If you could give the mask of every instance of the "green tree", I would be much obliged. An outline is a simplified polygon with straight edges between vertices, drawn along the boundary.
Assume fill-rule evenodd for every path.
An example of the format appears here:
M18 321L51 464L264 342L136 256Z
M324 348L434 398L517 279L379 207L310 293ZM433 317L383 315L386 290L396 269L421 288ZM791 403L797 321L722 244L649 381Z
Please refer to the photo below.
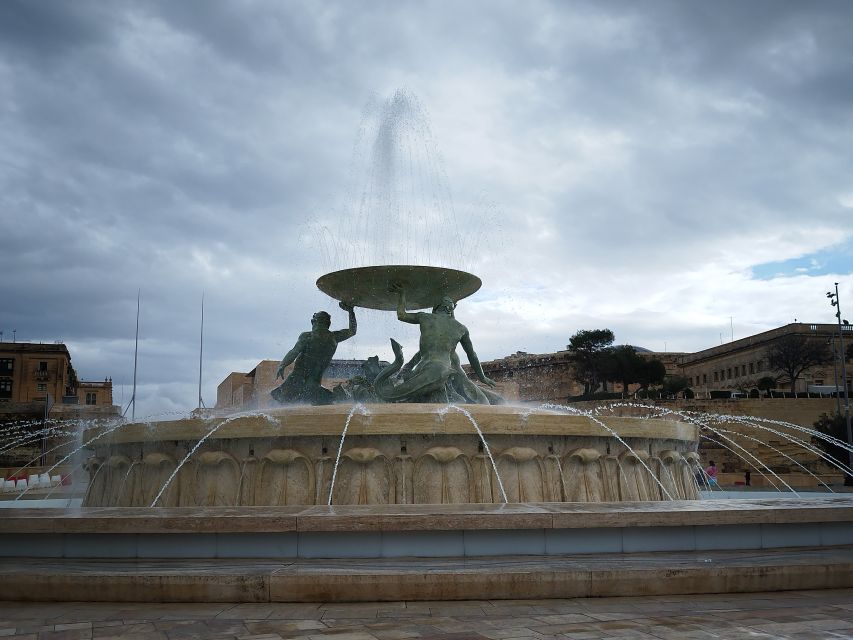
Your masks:
M679 375L675 375L671 376L666 376L663 381L663 390L666 395L675 395L689 388L690 384L688 379L686 377Z
M821 433L835 438L843 442L847 442L846 423L845 416L837 414L832 416L823 413L818 420L813 426L815 430ZM837 444L825 440L814 435L811 439L812 443L817 446L838 462L844 465L848 465L851 463L850 454L847 449ZM849 474L845 474L844 486L849 486L853 485L853 478Z
M584 386L584 396L588 396L595 392L599 384L604 363L614 339L614 333L608 329L595 329L593 330L580 330L571 337L567 347L572 352L571 359L574 365L574 378Z
M666 372L665 365L658 359L645 360L644 365L640 368L637 381L640 385L640 390L648 391L649 386L662 384L666 376Z
M757 382L756 386L759 390L763 391L768 392L772 389L776 388L777 384L776 378L769 376L765 376L760 378Z
M639 381L640 373L646 362L642 357L638 355L635 348L629 345L620 345L610 349L603 361L603 377L608 381L622 384L623 393L627 392L629 385Z
M767 351L770 367L785 373L790 381L791 393L795 392L796 382L805 370L815 366L832 362L832 356L826 341L795 334L784 336L772 344Z

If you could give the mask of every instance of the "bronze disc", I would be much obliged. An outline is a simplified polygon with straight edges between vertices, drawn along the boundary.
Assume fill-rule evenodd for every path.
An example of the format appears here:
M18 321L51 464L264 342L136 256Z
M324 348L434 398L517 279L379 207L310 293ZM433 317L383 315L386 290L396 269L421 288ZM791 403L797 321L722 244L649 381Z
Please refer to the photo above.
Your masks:
M476 292L481 286L481 280L473 274L449 268L411 265L383 265L346 269L324 275L315 282L319 289L333 298L359 307L381 310L395 310L397 305L397 293L392 290L392 284L400 284L406 292L406 305L409 310L432 308L445 296L458 301Z

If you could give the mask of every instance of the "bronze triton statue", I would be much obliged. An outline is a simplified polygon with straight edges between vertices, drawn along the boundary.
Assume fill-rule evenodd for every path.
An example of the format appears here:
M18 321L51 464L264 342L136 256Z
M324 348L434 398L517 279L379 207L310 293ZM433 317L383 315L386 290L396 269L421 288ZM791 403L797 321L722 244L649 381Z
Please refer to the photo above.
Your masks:
M433 308L432 313L411 313L407 311L405 289L398 284L391 286L397 294L397 316L400 321L420 325L420 336L419 351L407 365L403 375L403 382L395 386L388 379L403 366L402 348L395 340L391 341L396 360L378 375L373 385L377 395L385 401L396 402L448 402L456 399L448 396L452 393L460 395L464 401L482 404L490 404L490 397L470 381L464 373L455 352L456 346L461 344L478 379L490 387L496 386L494 381L485 376L466 327L454 318L455 302L446 296Z
M357 330L356 320L353 306L341 301L339 306L349 314L349 328L337 331L330 331L331 317L326 311L318 311L311 318L312 330L301 334L293 348L284 356L278 369L276 378L283 377L285 368L291 364L295 364L293 370L281 384L270 392L274 399L282 403L309 403L315 405L332 404L334 394L320 385L324 371L329 365L339 343L355 335Z

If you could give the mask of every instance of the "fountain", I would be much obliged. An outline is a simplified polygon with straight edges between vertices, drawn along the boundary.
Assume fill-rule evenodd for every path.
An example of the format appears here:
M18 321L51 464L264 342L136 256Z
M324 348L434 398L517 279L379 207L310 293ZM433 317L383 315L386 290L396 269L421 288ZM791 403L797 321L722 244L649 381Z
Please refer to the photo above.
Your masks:
M154 434L144 425L129 425L101 437L85 434L94 454L88 462L92 479L84 506L250 506L435 504L651 501L698 498L697 426L672 419L611 418L607 423L593 416L501 404L497 394L472 384L462 370L453 350L459 341L485 381L466 327L452 318L452 307L441 312L413 314L406 309L433 308L447 296L455 302L478 290L480 279L459 270L407 265L360 268L326 274L317 285L348 308L398 309L398 316L422 323L421 348L407 378L393 385L389 378L403 367L402 354L376 378L376 394L393 398L395 402L368 405L334 404L327 406L290 405L256 414L188 419L158 423ZM330 392L299 391L299 395L325 405ZM327 452L337 448L333 465Z
M697 479L699 438L712 438L741 457L743 446L713 417L635 407L602 411L556 406L514 406L502 403L480 368L468 329L452 316L456 303L477 291L480 279L451 267L476 252L462 245L445 183L439 178L401 190L390 183L437 166L433 156L400 169L395 165L394 144L409 137L428 150L433 148L421 110L408 94L398 93L383 107L368 174L372 182L353 199L358 209L344 219L343 237L358 239L325 247L324 253L344 260L316 283L350 313L350 328L333 333L322 314L285 357L303 377L284 380L277 397L305 403L227 416L208 410L177 420L95 426L84 431L71 454L86 450L89 481L82 509L10 509L0 521L0 571L5 579L0 598L37 600L224 601L353 601L579 597L853 587L853 500L845 496L772 500L704 500ZM337 396L320 386L320 375L339 342L356 333L353 308L396 311L398 320L420 325L420 348L405 364L401 347L394 342L395 362L376 376L365 396L386 402L334 401ZM480 385L467 378L455 353L461 344ZM419 194L421 205L401 206L402 193ZM437 232L422 227L435 217ZM437 255L448 246L454 255Z

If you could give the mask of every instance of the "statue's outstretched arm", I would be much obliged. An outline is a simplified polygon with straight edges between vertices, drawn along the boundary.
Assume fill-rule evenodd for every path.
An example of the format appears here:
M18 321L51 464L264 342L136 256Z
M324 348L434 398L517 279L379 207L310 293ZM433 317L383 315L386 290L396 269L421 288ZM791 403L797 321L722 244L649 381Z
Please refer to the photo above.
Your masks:
M398 293L397 310L397 314L398 320L413 324L418 324L418 313L409 313L406 309L406 304L405 291L401 285L392 285L392 290L394 290Z
M489 386L492 387L496 386L496 383L485 375L483 371L482 366L473 347L469 334L466 332L461 339L460 342L467 356L472 369L480 381Z
M277 370L276 378L283 377L284 369L295 361L296 359L304 349L307 341L306 334L301 334L296 344L283 358Z
M340 308L348 312L349 316L349 325L348 329L345 329L334 332L335 337L338 342L345 340L355 335L357 331L357 324L353 306L344 302L339 303Z

